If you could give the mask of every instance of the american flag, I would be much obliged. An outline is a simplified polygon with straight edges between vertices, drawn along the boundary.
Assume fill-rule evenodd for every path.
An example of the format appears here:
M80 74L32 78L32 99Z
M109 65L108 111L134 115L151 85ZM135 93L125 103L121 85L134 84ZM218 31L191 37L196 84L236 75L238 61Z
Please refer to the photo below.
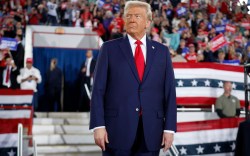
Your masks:
M244 105L244 70L242 66L227 65L223 64L213 63L173 63L176 82L177 104L182 105L187 105L198 106L203 105L210 106L213 104L215 104L216 98L223 94L224 91L223 86L223 81L228 81L232 82L232 95L236 96L239 99L242 106Z
M238 124L244 120L243 118L226 118L224 119L208 120L204 121L188 122L181 122L177 124L177 132L174 137L174 143L179 152L180 155L203 155L210 156L208 155L217 156L229 156L234 155L235 148L236 146L235 142L238 130Z
M18 124L21 123L23 124L23 127L28 129L28 134L31 134L32 124L32 108L31 104L33 95L33 91L25 90L0 90L0 144L0 156L16 156L17 154L18 136Z

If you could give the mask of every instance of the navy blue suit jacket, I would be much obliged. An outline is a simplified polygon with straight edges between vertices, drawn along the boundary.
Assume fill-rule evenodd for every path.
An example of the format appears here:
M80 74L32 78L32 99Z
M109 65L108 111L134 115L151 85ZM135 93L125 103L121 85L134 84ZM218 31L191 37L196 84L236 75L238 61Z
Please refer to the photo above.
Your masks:
M142 117L145 140L148 150L152 151L159 150L161 145L163 130L169 130L176 131L176 96L174 76L170 55L167 47L157 42L147 39L147 48L146 65L143 80L140 82L128 37L126 37L106 42L101 47L94 75L94 81L91 104L90 129L100 126L105 126L108 134L109 142L108 147L116 149L129 150L133 145L136 135L139 118L138 108L142 108Z

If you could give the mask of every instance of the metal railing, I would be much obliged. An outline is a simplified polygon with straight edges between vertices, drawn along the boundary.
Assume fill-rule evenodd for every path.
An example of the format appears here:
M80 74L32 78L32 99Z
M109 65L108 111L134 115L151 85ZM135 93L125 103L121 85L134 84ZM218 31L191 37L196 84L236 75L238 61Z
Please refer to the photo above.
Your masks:
M23 125L19 123L18 126L18 143L17 152L17 156L22 156L23 151L22 153L23 147Z
M177 108L177 111L180 112L215 112L215 105L214 104L210 106L212 107L210 108L197 108L199 107L195 108L187 108L183 107L181 108Z
M179 152L175 145L173 144L169 150L169 155L172 156L179 156Z
M26 139L32 139L33 150L33 152L32 150L33 156L37 156L37 145L34 139L31 138L33 137L29 135L24 135L23 132L23 126L20 122L18 125L18 141L17 152L17 156L23 156L23 148L24 148L23 144L23 140Z

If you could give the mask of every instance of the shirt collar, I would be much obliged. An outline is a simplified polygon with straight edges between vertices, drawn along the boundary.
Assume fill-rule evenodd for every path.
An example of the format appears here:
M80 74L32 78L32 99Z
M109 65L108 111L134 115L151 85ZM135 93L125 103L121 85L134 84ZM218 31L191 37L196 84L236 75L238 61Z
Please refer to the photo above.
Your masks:
M93 57L89 57L91 58L87 58L87 60L92 60Z
M137 40L136 40L133 38L128 34L127 34L130 44L130 45L134 45ZM141 41L144 46L146 46L146 34L145 34L140 41Z

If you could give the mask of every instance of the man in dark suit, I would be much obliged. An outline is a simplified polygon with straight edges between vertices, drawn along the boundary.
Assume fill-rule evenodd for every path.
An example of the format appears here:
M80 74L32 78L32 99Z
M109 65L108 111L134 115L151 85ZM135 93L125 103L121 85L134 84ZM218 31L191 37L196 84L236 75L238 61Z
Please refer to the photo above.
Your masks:
M157 42L149 40L146 36L146 29L150 27L152 16L150 5L144 2L136 1L128 1L125 6L124 13L125 28L127 33L126 37L106 42L101 47L94 77L94 82L91 101L90 128L94 130L94 138L96 143L103 151L103 156L158 156L160 148L163 146L165 152L172 145L174 132L176 131L176 96L174 76L170 55L167 47Z
M11 54L15 62L17 67L20 69L24 67L24 48L22 44L22 37L21 35L17 35L16 37L17 43L17 47L16 51L11 51Z
M90 100L88 96L85 88L85 84L87 84L89 91L92 89L93 79L93 75L96 63L96 61L93 57L93 53L92 50L88 50L86 53L86 58L85 62L81 65L81 69L79 77L80 90L79 107L79 111L83 111L85 112L90 110Z
M6 66L2 67L0 67L0 88L5 88L16 89L20 88L19 84L17 82L17 77L19 74L19 70L15 64L13 59L12 59L10 55L6 55L8 56L5 56L5 60Z

